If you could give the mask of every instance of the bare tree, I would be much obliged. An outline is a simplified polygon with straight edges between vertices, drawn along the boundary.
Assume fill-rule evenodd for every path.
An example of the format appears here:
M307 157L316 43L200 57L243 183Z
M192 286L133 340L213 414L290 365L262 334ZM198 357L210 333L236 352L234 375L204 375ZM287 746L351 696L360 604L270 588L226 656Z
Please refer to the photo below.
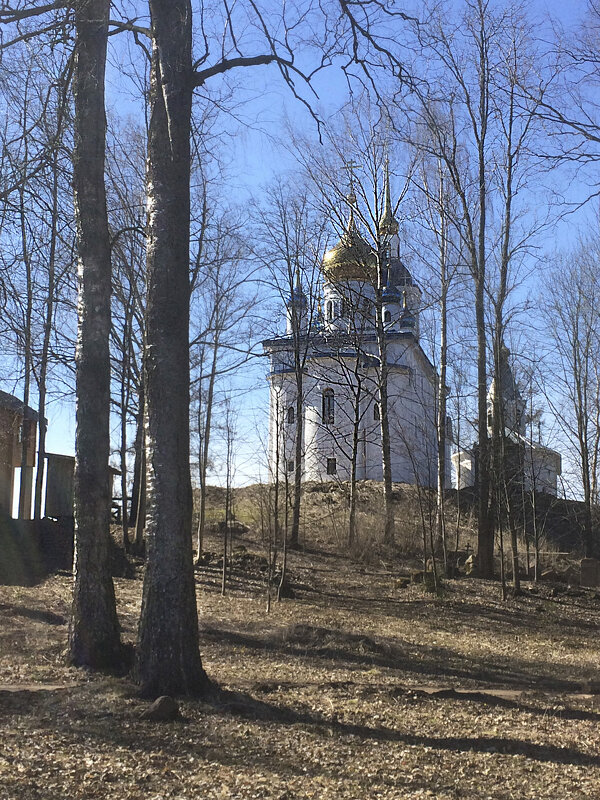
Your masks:
M196 425L198 440L198 463L199 499L196 560L201 559L205 524L206 493L214 420L221 398L218 387L226 377L239 371L253 355L257 343L251 332L255 320L258 298L255 273L256 266L248 261L248 246L244 236L246 220L225 209L219 216L208 213L202 215L192 282L192 305L194 321L191 342L192 364L192 389L196 406Z
M110 366L109 342L110 328L111 255L104 181L105 137L104 79L110 2L106 0L83 0L75 9L76 40L73 79L73 93L75 105L73 175L80 284L77 360L77 420L75 486L74 493L76 526L75 545L75 577L72 613L69 634L69 656L74 665L95 667L114 665L120 657L120 641L114 590L109 563L110 490L108 464L109 460Z
M191 49L192 15L190 4L184 0L169 3L151 0L152 52L147 188L148 198L147 292L145 374L147 413L147 467L150 496L146 531L147 561L136 655L136 677L146 695L169 693L196 693L205 689L208 682L200 660L191 539L192 500L189 461L189 287L190 127L193 80Z
M487 329L488 293L492 293L496 314L494 336L501 335L507 319L506 299L514 280L514 272L527 249L532 236L542 226L538 219L522 222L523 204L517 205L517 196L532 179L532 163L528 158L538 110L548 82L533 73L528 24L518 9L498 9L488 0L465 0L461 26L447 26L437 11L415 32L421 55L431 66L432 81L416 87L409 101L409 115L413 129L412 141L422 153L441 162L457 202L449 221L458 235L472 281L477 341L477 377L478 417L477 422L478 566L481 576L491 577L493 573L494 517L491 501L491 451L487 418L488 364L488 336ZM523 83L536 89L525 102L522 91ZM494 287L495 270L498 274L498 285Z
M587 556L596 554L598 549L594 529L594 509L597 503L600 472L600 363L598 356L600 349L600 328L596 309L600 296L600 287L597 276L598 242L595 238L581 246L557 271L554 280L548 285L563 287L560 295L554 292L546 301L546 316L553 341L552 362L561 383L553 387L558 393L558 401L548 397L577 464L582 488L584 510L583 533L583 548Z
M337 130L332 125L328 132L328 152L322 157L315 157L314 148L300 146L297 151L303 167L314 186L323 213L329 217L338 229L343 225L345 212L349 217L339 245L361 250L362 267L373 292L373 314L379 364L377 393L381 412L379 420L385 512L384 538L387 544L394 544L395 530L392 478L392 458L390 432L388 387L390 366L388 361L386 323L384 319L384 292L389 278L390 260L390 235L392 230L397 233L398 226L393 216L406 192L408 184L407 179L396 203L392 205L386 178L389 128L388 120L364 102L349 108ZM346 194L347 186L342 178L343 170L349 175L350 193ZM365 233L365 238L359 233L358 224Z
M375 0L357 5L333 2L317 6L314 19L304 7L284 7L280 21L272 21L272 9L254 0L231 8L227 2L212 9L223 23L224 37L207 35L202 5L197 18L202 49L192 61L192 8L189 0L149 0L150 28L131 20L111 21L113 30L131 30L138 40L149 35L152 41L148 162L148 286L144 367L147 416L147 468L150 500L148 508L148 556L138 640L136 675L145 693L204 691L207 685L198 651L197 622L191 550L191 490L189 460L189 226L190 124L193 89L237 67L274 65L297 98L311 111L306 95L311 95L310 76L342 55L342 68L349 77L355 64L362 79L378 66L391 67L397 75L404 73L389 40L376 37L381 19L406 19L404 14ZM105 327L95 338L99 351L94 359L86 344L79 348L80 386L86 386L88 366L96 360L101 391L93 392L101 424L95 426L99 437L104 435L104 382L109 383L103 360L108 349L109 246L103 183L94 172L88 200L80 189L82 143L96 149L97 159L88 164L96 168L103 160L104 139L103 72L108 26L108 4L83 0L75 7L75 24L80 42L85 43L91 19L96 21L94 41L78 50L74 82L76 102L88 103L95 113L82 118L76 105L75 193L82 265L88 258L87 247L97 246L97 265L104 277L88 286L89 268L83 272L81 315L81 342L87 342L89 314L97 309ZM95 483L86 483L89 447L85 398L81 392L79 405L77 503L82 537L87 515L81 499L87 488L92 494L86 509L100 521L100 496L105 494L108 455L103 445L94 450ZM40 7L2 6L0 20L15 22L66 8L64 2L52 2ZM295 49L308 45L316 59L305 75L299 67ZM93 84L82 86L84 58L95 56L97 70ZM96 605L109 609L111 599L108 582L100 582ZM98 575L103 569L106 539L99 535L95 544ZM86 211L95 202L97 235L87 240L85 227L93 221ZM74 630L78 628L83 609L79 609L80 584L76 580ZM107 660L115 652L115 641L103 650ZM92 627L98 637L109 616ZM84 572L88 564L82 549L79 565ZM17 29L17 39L26 40L30 33ZM106 630L117 625L114 613ZM79 136L87 124L90 137ZM77 649L77 635L72 635L72 649ZM314 47L317 28L319 47ZM41 35L41 27L31 35Z
M6 121L0 145L4 172L14 189L3 200L0 227L3 243L0 266L5 292L3 306L3 363L11 366L15 388L18 384L26 405L33 405L36 391L39 421L39 439L34 508L34 518L40 519L42 501L41 492L45 461L46 401L50 382L57 367L57 359L52 345L63 333L55 324L55 312L63 291L70 302L72 296L64 275L73 266L68 250L72 233L68 157L69 140L65 133L69 118L66 86L70 72L70 62L59 48L51 53L31 49L22 43L14 46L0 67L1 92ZM22 456L19 507L19 517L30 517L33 467L27 465L27 451L35 448L27 422L22 439Z
M269 285L276 294L279 302L285 304L287 312L286 337L280 341L281 347L288 353L293 379L293 390L284 397L287 405L284 411L287 420L281 429L288 434L291 429L294 436L286 435L284 476L288 477L287 463L293 458L292 515L289 542L290 547L297 548L299 544L304 448L305 382L306 362L310 349L310 336L314 333L318 310L318 280L320 264L325 241L325 221L315 215L307 192L280 182L272 187L269 193L270 199L267 207L256 207L259 242L255 248L255 255L269 276Z
M451 432L447 408L448 387L449 377L452 373L449 357L453 329L449 322L449 310L451 306L451 293L461 277L458 273L463 261L460 242L451 220L455 201L449 179L442 161L438 158L429 163L426 159L412 177L417 190L415 199L418 211L416 215L421 231L415 247L426 268L434 275L429 291L432 307L437 307L437 314L433 337L437 348L438 382L436 393L437 465L436 520L437 539L442 545L444 568L447 575L453 568L450 562L446 528L445 499L449 469L447 454ZM454 308L455 316L458 306L457 301Z

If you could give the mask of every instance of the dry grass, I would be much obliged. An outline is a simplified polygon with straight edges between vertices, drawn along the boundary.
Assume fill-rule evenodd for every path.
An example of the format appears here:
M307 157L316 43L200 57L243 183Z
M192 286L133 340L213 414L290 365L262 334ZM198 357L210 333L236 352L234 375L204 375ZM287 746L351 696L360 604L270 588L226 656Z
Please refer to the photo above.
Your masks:
M313 541L309 549L289 555L294 598L274 605L270 616L265 614L265 589L259 543L250 535L237 540L237 567L225 598L220 595L217 557L197 574L203 660L206 670L222 689L210 702L182 700L183 722L157 724L139 720L146 706L127 679L84 673L63 665L70 582L68 575L55 575L37 587L0 587L0 726L0 796L3 800L217 798L425 798L554 798L594 798L600 796L600 710L594 683L598 678L597 630L600 619L600 600L593 592L548 586L502 604L497 585L468 579L446 582L442 597L427 595L419 585L402 588L399 577L411 564L392 560L360 566ZM134 641L142 581L115 580L124 639ZM208 539L207 546L218 553L219 541Z

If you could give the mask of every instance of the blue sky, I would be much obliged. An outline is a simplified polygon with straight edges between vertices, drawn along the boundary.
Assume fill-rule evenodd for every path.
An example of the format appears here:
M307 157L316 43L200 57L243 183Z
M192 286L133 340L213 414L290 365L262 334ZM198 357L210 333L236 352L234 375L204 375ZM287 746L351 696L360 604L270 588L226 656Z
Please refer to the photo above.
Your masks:
M230 136L225 156L229 165L227 183L223 188L242 205L261 195L271 179L293 167L293 160L280 141L286 120L299 129L314 130L314 123L303 106L296 101L271 67L244 72L238 97L244 96L248 102L239 108L239 120L224 120L223 124ZM266 431L268 393L266 381L254 391L246 391L253 386L260 385L267 367L262 361L248 368L236 381L236 389L243 392L243 401L239 405L239 444L237 448L237 483L247 482L255 478ZM47 449L54 452L73 453L75 429L73 403L51 403L48 408L49 427ZM108 101L111 112L141 118L141 107L119 70L123 45L117 45L108 73ZM314 80L318 96L314 106L325 118L344 102L346 95L346 83L340 73L332 69ZM542 29L547 12L567 26L575 23L586 7L584 0L535 0L526 5L536 16ZM575 221L572 217L557 228L550 247L559 247L577 232ZM281 330L284 324L284 314L281 308ZM218 473L211 477L217 482L221 477ZM411 5L418 10L419 3Z

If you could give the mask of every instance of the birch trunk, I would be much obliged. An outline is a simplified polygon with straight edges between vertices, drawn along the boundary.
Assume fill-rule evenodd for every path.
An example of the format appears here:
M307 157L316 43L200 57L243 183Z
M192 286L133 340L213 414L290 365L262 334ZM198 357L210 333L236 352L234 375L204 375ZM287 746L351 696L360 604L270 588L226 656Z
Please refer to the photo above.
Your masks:
M394 517L390 433L388 407L388 376L389 370L387 362L387 342L382 310L383 272L381 264L378 269L378 284L376 288L376 331L380 364L379 377L380 420L385 514L384 533L384 542L389 545L393 545L395 541L395 522Z
M153 38L151 73L147 184L148 198L147 304L145 370L147 413L147 561L137 646L135 675L144 695L198 694L208 687L199 652L198 623L192 553L192 497L189 458L189 298L190 124L193 81L191 58L192 14L189 0L149 0Z
M42 350L39 372L38 421L38 451L34 503L34 519L38 521L42 519L42 500L44 469L46 454L46 437L47 429L45 417L46 409L46 384L51 338L54 320L54 298L56 286L56 261L58 206L58 147L54 147L52 159L52 197L51 220L51 234L48 261L48 274L45 316L43 321L44 327Z
M99 668L115 665L120 656L120 643L114 589L109 564L110 510L109 443L110 363L109 356L111 265L104 178L105 136L104 80L110 0L84 0L75 7L76 46L73 85L75 107L73 177L79 275L78 338L76 359L77 391L76 459L74 492L75 530L74 590L69 635L69 659L75 665Z

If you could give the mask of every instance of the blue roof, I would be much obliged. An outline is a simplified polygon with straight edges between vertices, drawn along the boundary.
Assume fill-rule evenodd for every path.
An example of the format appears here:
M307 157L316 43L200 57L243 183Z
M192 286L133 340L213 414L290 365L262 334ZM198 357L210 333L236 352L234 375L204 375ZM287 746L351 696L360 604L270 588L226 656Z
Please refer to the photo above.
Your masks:
M415 317L410 313L407 309L402 315L400 322L400 327L410 328L414 328L416 323Z
M402 296L397 288L393 286L385 286L382 293L382 300L386 302L393 303L402 303Z
M302 305L303 307L307 307L307 299L304 293L301 288L296 287L292 291L287 303L287 305L298 304Z

